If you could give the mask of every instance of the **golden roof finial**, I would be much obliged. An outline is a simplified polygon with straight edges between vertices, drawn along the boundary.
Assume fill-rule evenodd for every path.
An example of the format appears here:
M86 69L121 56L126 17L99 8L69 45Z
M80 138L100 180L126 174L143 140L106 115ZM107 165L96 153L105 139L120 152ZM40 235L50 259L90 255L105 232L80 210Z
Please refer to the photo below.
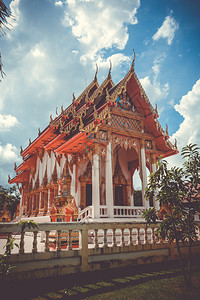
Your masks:
M22 154L23 150L22 145L20 148L20 154Z
M174 146L177 150L177 139L175 137L175 142Z
M41 133L40 128L38 128L38 137Z
M14 164L14 170L18 169L17 168L16 161Z
M72 102L74 103L76 99L74 92L73 93L73 98Z
M29 137L29 147L31 144L31 139Z
M8 182L11 180L10 175L8 175Z
M64 111L63 108L63 104L61 107L61 113L65 112Z
M58 108L56 106L56 115L58 115L58 111L57 110Z
M50 123L53 122L52 113L50 116Z
M111 78L111 74L112 64L111 60L109 60L110 62L110 66L108 74L108 78L110 79Z
M168 125L166 123L166 135L168 136L169 135L168 130Z
M134 67L135 57L136 56L135 53L134 48L133 50L134 56L131 66L130 70L133 71L134 71Z
M155 107L155 111L157 115L158 114L157 105L156 103Z
M96 63L96 70L94 78L94 81L97 81L97 77L98 69L98 65Z

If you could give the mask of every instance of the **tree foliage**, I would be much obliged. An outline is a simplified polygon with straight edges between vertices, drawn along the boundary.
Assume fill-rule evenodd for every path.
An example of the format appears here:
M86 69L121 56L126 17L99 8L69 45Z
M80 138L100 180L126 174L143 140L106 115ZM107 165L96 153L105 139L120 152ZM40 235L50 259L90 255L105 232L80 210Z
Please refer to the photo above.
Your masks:
M6 29L10 30L9 29L8 25L11 25L8 22L8 18L11 17L11 13L10 11L2 0L0 0L0 36L4 35L6 33L5 30ZM0 54L0 77L4 78L3 77L5 74L3 70L3 66L1 56L1 52Z
M158 238L161 238L171 243L175 241L185 282L187 286L191 286L191 257L192 245L197 239L197 233L198 229L197 224L195 221L195 215L200 213L200 154L199 152L200 148L195 144L190 144L183 148L181 154L184 160L184 162L181 168L175 167L168 169L167 162L160 160L157 165L157 171L151 174L146 192L147 200L155 193L156 200L160 202L160 207L166 209L166 212L157 232ZM154 209L148 209L144 214L147 224L156 223L158 216L158 212ZM181 252L181 246L180 242L185 243L187 242L189 246L188 261L187 269L185 268L184 263L183 256Z
M17 209L17 207L20 202L20 195L16 186L14 186L7 188L0 185L0 216L3 216L6 211L10 216L11 220L12 220Z

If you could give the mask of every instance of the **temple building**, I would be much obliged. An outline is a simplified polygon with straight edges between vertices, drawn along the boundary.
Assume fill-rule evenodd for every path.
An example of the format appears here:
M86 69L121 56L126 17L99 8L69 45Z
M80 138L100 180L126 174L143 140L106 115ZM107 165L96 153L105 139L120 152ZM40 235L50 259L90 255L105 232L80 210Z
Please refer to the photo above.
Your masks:
M123 219L135 220L142 215L143 210L151 206L157 206L153 198L149 200L145 199L145 188L147 184L147 169L150 173L156 170L156 162L160 156L167 157L178 153L177 147L169 141L168 130L164 131L158 121L158 115L157 108L153 108L134 71L135 56L126 76L115 85L112 80L110 68L106 79L99 85L97 79L97 70L92 82L87 87L77 99L73 94L72 104L64 110L61 106L61 113L54 118L50 117L50 123L41 133L39 129L37 138L25 149L20 148L23 161L19 166L15 166L16 177L9 179L9 184L17 183L21 193L20 217L46 221L97 221ZM134 190L134 175L137 170L143 187L139 195Z

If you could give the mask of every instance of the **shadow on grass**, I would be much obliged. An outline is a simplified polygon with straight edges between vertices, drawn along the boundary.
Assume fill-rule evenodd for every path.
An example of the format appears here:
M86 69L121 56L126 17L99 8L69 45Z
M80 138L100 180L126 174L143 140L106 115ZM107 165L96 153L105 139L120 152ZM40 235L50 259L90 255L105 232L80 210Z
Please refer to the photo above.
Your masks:
M34 300L71 299L85 299L88 297L92 297L88 299L124 299L123 294L118 298L119 293L114 296L110 295L111 298L101 298L101 294L110 293L114 291L121 291L121 289L131 288L150 281L156 281L162 279L170 278L179 276L181 274L176 265L169 263L166 265L162 264L152 265L132 266L124 268L75 274L47 279L18 282L7 282L3 288L4 296L2 299L6 300L17 299L21 300L30 299ZM196 270L200 276L200 267L196 265ZM130 300L134 298L126 298ZM166 298L158 298L161 299L168 299Z

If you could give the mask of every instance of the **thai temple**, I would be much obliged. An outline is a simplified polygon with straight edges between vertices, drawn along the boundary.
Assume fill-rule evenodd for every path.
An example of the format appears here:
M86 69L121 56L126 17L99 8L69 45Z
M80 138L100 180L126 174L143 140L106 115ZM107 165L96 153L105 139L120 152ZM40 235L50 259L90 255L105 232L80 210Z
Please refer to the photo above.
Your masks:
M156 162L160 156L167 157L178 153L177 146L169 142L168 127L164 131L158 121L157 107L153 108L135 73L134 67L135 55L130 69L123 79L114 85L111 76L111 65L106 79L99 85L97 78L97 70L93 80L77 99L73 94L72 103L65 109L61 106L61 113L54 118L50 117L50 123L41 133L38 129L38 135L33 142L29 141L27 149L21 149L21 154L23 161L19 166L15 166L16 177L8 179L10 184L16 183L20 189L21 199L19 214L21 219L30 218L40 222L100 221L123 220L127 219L131 221L138 220L146 208L158 205L153 197L149 200L145 200L145 189L148 181L147 172L154 172L156 168ZM141 181L141 192L134 191L134 175L137 170Z

